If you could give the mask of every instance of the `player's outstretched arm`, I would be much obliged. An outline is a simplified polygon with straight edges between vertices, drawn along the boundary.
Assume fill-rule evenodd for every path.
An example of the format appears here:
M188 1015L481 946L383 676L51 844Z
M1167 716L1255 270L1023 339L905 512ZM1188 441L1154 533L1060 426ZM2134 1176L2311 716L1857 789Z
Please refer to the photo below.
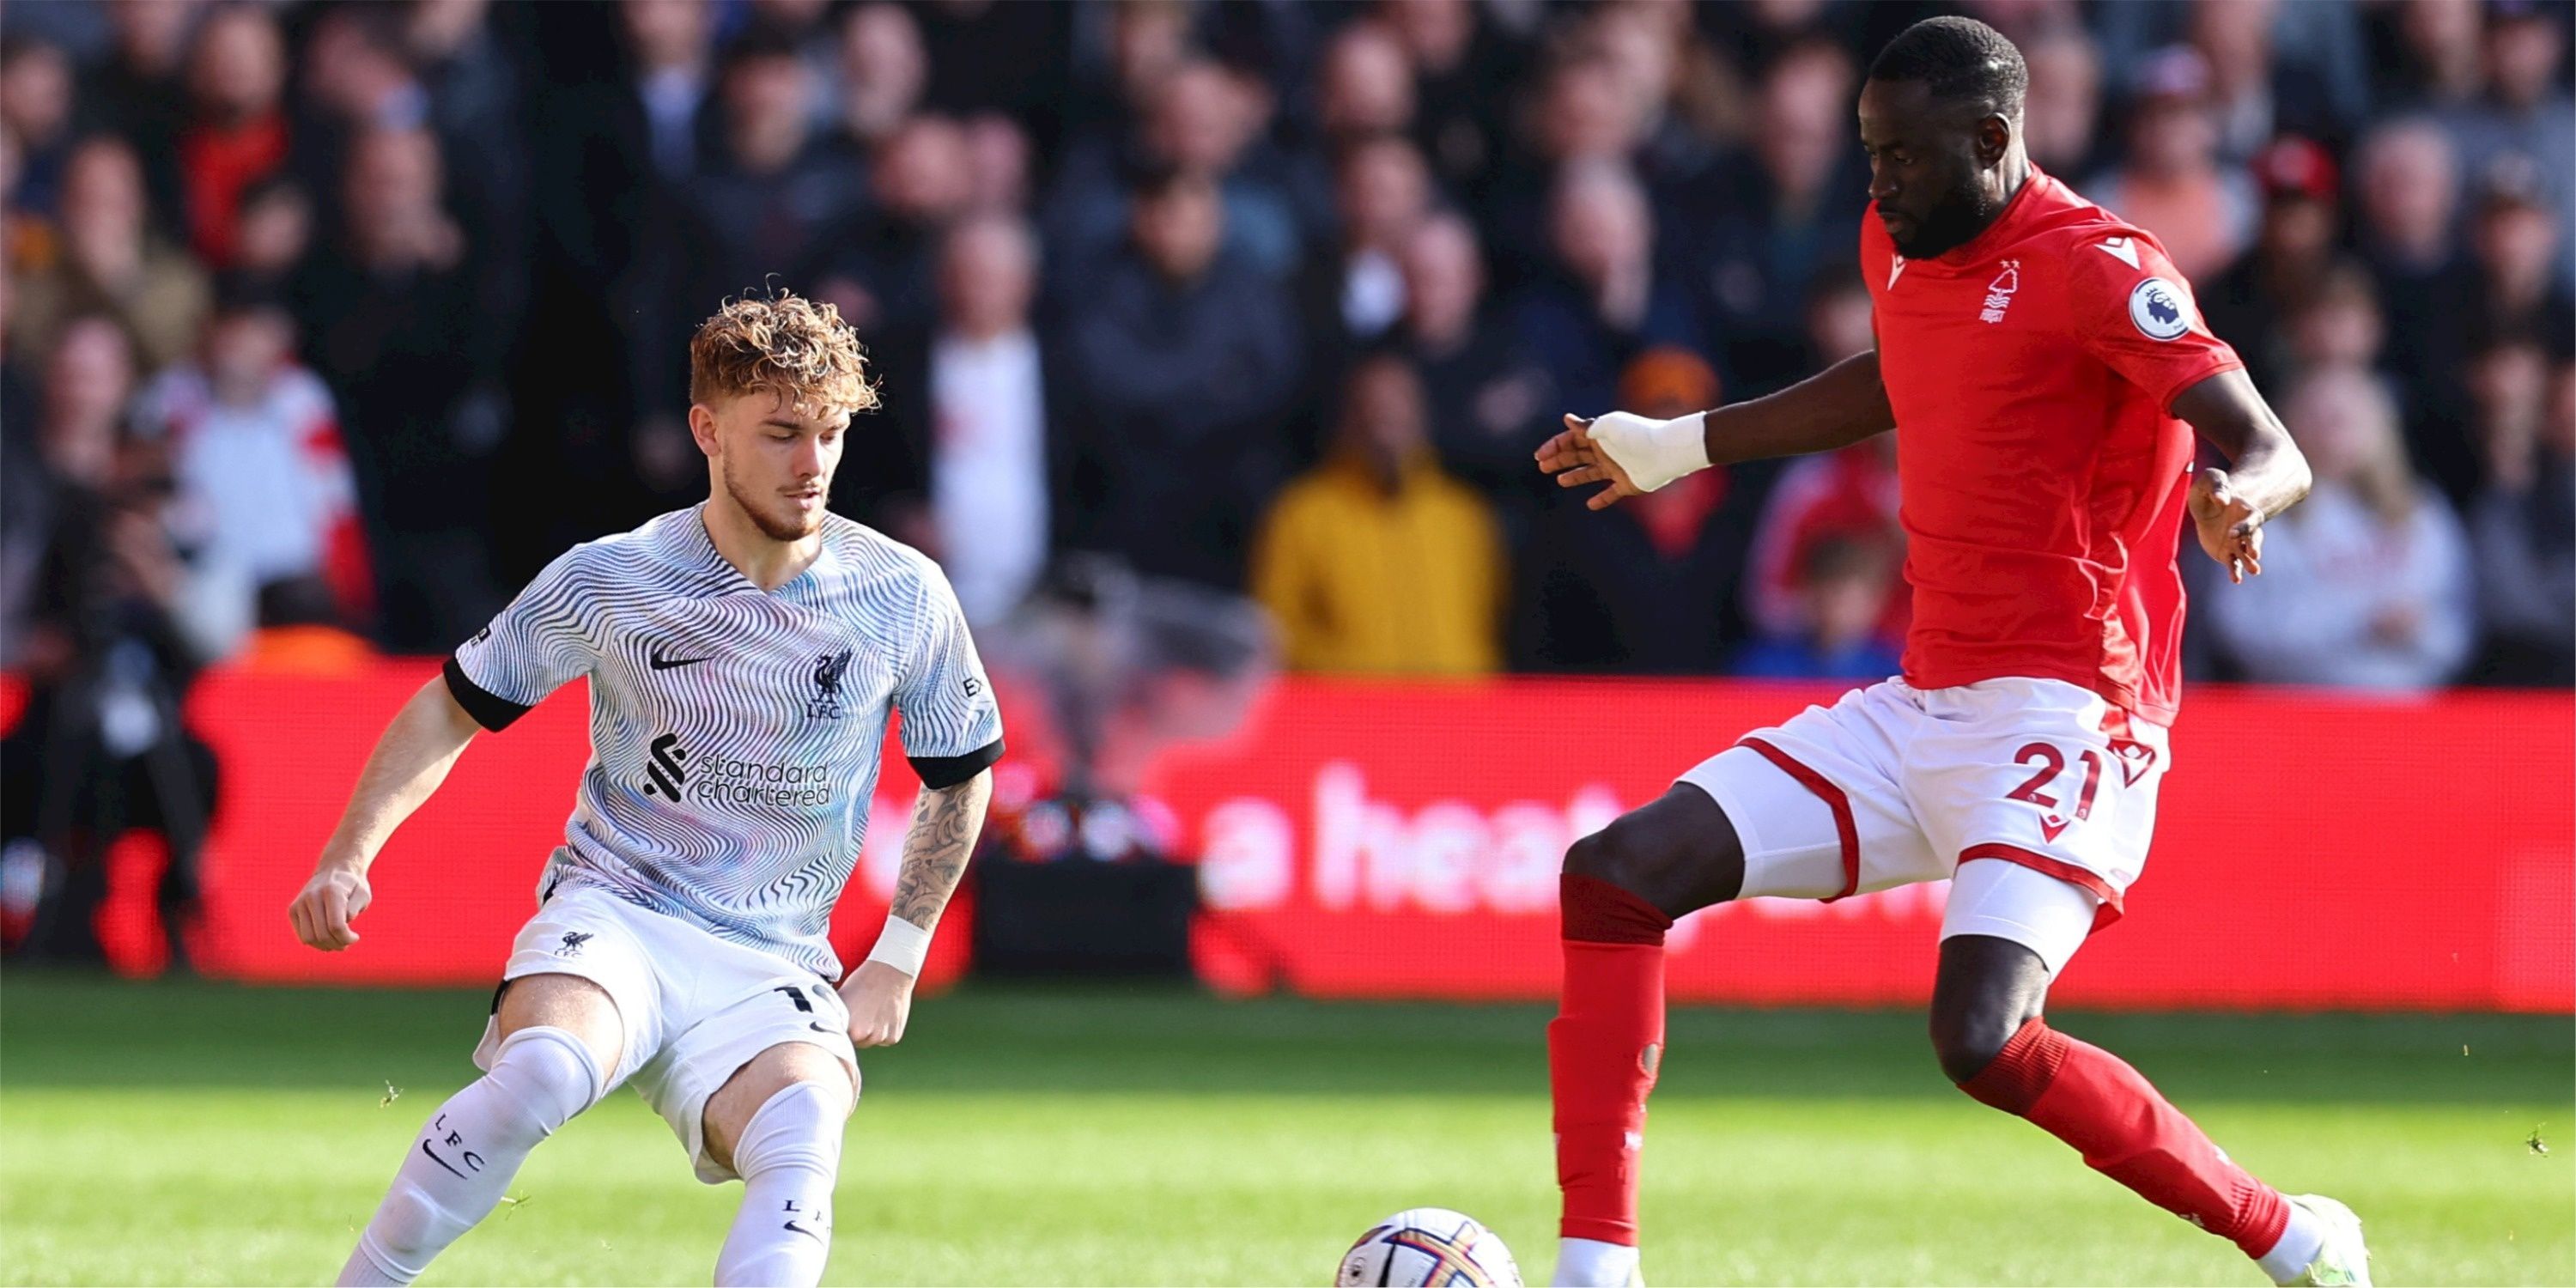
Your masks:
M2304 498L2312 481L2310 469L2285 428L2243 370L2227 370L2191 385L2173 399L2170 409L2229 460L2229 469L2204 469L2194 478L2189 497L2189 512L2205 552L2228 568L2233 583L2259 573L2263 524Z
M322 951L338 951L359 941L350 923L372 900L366 873L392 831L435 791L480 726L456 701L443 678L433 678L404 705L387 727L362 772L341 821L322 851L315 873L289 907L290 920L300 941Z
M1835 450L1894 428L1896 422L1880 376L1878 356L1874 351L1845 359L1813 377L1766 397L1662 422L1618 411L1591 420L1568 414L1565 428L1536 451L1538 466L1568 489L1602 482L1608 485L1587 498L1589 509L1603 509L1624 497L1654 490L1689 473L1712 465Z
M907 1023L913 988L930 938L977 844L992 789L992 772L987 769L960 783L941 789L924 788L917 800L886 925L872 954L845 981L840 989L849 1013L849 1038L858 1047L890 1045L900 1041Z

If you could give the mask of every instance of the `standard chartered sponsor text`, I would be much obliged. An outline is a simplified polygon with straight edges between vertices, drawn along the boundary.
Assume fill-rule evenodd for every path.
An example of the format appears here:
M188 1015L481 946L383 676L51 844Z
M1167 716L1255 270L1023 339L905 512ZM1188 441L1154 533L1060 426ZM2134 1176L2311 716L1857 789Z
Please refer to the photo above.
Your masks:
M808 807L829 804L834 797L826 766L755 762L716 754L694 767L688 791L701 802L761 805L777 807Z

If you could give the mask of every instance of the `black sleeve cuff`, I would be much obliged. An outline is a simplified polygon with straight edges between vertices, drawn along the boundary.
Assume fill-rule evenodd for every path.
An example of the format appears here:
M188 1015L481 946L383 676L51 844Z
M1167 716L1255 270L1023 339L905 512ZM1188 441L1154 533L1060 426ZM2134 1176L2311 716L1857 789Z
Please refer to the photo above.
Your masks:
M967 781L999 761L1005 752L1004 740L998 739L976 751L954 757L909 757L910 762L926 787L936 790L954 787Z
M444 662L442 673L451 694L459 705L487 731L501 732L532 708L497 696L479 686L466 675L452 655Z

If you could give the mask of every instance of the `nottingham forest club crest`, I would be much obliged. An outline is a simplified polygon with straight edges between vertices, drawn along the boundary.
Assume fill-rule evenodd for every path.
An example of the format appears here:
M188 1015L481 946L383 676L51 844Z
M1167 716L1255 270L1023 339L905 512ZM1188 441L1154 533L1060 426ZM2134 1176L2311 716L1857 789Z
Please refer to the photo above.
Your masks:
M837 653L820 655L817 659L812 678L816 690L807 704L806 713L809 718L838 719L842 717L841 685L853 658L852 650L843 650Z

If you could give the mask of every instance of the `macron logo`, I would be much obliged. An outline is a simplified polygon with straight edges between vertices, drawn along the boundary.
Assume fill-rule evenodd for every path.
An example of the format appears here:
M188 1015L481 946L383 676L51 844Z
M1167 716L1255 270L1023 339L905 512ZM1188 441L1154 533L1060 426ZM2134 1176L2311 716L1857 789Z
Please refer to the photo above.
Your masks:
M2127 237L2116 237L2097 244L2097 249L2122 261L2133 269L2141 268L2140 256L2134 239Z

